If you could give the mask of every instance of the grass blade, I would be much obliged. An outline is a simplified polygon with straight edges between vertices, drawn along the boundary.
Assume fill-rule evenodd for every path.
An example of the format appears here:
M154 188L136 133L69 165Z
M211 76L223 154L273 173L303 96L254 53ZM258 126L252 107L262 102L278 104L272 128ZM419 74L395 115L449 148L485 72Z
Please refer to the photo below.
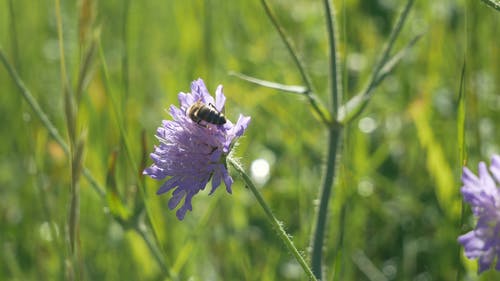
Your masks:
M459 157L461 165L466 165L465 161L467 157L466 144L465 134L466 124L466 101L465 80L466 64L465 60L464 60L461 72L460 84L458 100L457 105L458 109L457 114L457 133L459 153Z
M466 165L467 154L466 147L466 137L465 133L466 127L466 98L465 83L466 63L465 58L462 66L457 105L457 143L459 152L459 156L460 168L459 173L461 173L461 168ZM462 280L463 270L463 266L461 262L462 253L462 249L461 245L457 243L456 257L457 271L456 280ZM461 212L459 224L457 229L463 230L465 224L466 212L465 203L466 202L462 201L461 208Z

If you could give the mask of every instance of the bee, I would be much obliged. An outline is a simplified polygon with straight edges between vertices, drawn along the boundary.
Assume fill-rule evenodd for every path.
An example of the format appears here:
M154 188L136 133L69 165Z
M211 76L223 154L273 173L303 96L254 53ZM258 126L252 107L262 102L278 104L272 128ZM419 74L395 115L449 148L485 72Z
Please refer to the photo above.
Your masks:
M207 105L202 102L198 100L189 107L186 111L187 115L195 122L199 125L202 121L216 125L222 125L226 123L226 119L223 113L217 110L214 105L210 103Z

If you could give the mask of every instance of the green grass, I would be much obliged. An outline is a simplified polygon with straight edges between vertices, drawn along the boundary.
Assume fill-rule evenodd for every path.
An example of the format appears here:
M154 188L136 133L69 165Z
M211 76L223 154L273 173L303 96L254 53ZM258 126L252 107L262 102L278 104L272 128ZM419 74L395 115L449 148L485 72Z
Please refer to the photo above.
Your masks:
M69 157L32 109L3 65L0 69L0 225L0 280L67 280L67 260L73 260L78 280L273 280L305 280L305 274L277 236L258 203L233 170L233 195L226 194L222 188L209 197L206 189L193 199L193 209L182 222L166 207L170 195L155 196L160 183L139 175L155 142L154 133L161 120L170 118L164 109L177 102L177 92L189 90L189 82L201 76L211 91L223 83L227 100L226 116L234 121L240 112L253 118L235 153L247 170L255 158L273 158L270 178L260 191L297 246L307 259L324 164L327 140L323 125L313 114L306 98L261 87L228 74L233 71L288 85L304 85L300 73L259 1L188 0L184 1L96 1L88 24L78 19L83 8L73 1L60 1L67 74L73 95L78 96L78 81L87 79L80 101L76 103L75 120L69 122L61 80L56 1L0 0L0 45L15 70L74 155ZM500 13L479 1L416 1L393 50L401 50L416 34L425 33L376 91L365 111L345 128L334 193L330 203L324 254L325 280L374 280L383 273L388 280L457 280L495 280L500 274L492 271L476 276L476 262L466 260L455 239L473 227L469 206L465 206L465 225L461 226L460 178L463 161L475 172L479 161L488 161L492 153L500 153L500 47ZM363 90L403 3L396 1L333 1L336 6L345 101ZM321 1L268 1L303 62L320 100L329 105L328 35ZM77 253L73 258L66 239L72 186L79 187L79 213ZM107 194L103 197L78 169L72 172L70 163L83 165ZM358 124L373 120L378 127L370 133L361 132ZM88 68L82 67L92 41L97 45ZM84 139L83 159L75 153L79 138ZM68 134L68 124L75 127L75 135ZM72 174L80 178L72 185Z

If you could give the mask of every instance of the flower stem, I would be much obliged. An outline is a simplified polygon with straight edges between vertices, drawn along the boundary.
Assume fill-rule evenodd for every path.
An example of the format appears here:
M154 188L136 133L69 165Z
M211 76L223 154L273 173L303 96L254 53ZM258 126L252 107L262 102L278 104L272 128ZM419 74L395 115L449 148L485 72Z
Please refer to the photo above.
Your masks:
M339 60L339 53L337 40L338 36L336 32L336 27L335 12L333 4L330 0L324 0L325 13L327 24L329 52L330 76L331 84L332 107L333 109L332 114L336 119L339 106L340 106L342 94L342 85L341 70Z
M278 221L267 204L258 190L244 170L241 165L231 158L227 158L229 163L239 174L245 183L245 184L252 192L263 209L272 225L276 230L279 237L290 251L304 270L310 280L317 280L312 271L306 262L303 256L301 255L284 229L282 223Z
M337 152L341 138L341 127L337 128L331 128L328 133L328 152L327 161L324 173L324 177L320 197L320 203L317 214L317 218L311 243L312 252L311 255L311 267L317 279L322 279L322 252L327 220L328 206L330 199L334 182L334 178L336 169L336 158Z

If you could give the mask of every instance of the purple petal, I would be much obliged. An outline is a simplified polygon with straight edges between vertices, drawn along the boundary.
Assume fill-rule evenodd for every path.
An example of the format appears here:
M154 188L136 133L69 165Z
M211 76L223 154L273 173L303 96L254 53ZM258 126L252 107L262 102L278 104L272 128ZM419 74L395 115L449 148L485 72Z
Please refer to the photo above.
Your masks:
M484 162L480 162L479 165L479 171L478 169L479 174L479 178L481 183L483 187L487 192L489 194L493 193L496 188L495 182L489 173L486 165Z
M221 183L222 179L221 169L216 169L212 177L212 186L211 190L209 194L211 195L217 188Z
M491 172L494 177L495 177L496 181L500 183L500 156L498 155L493 155L491 164L490 169Z
M231 131L231 135L232 134L238 137L243 135L244 132L250 123L251 117L244 116L240 114L237 122Z
M164 170L155 165L152 165L144 170L142 174L147 175L154 179L159 180L164 179L167 175Z
M465 254L469 259L477 258L478 257L482 254L484 246L484 241L476 236L475 231L471 231L463 235L459 236L458 241L460 243L464 246Z
M222 171L223 175L223 179L226 187L226 191L231 194L232 192L231 188L233 181L233 180L229 174L227 170L227 169L224 168Z
M168 204L169 209L174 209L179 203L185 195L186 194L185 190L179 187L173 192L172 196L169 201Z
M481 273L486 270L488 270L491 266L492 261L493 263L494 256L495 256L493 251L492 250L488 250L487 252L480 256L478 261L479 263L479 268L478 272Z
M209 93L207 88L204 82L200 77L199 79L192 82L191 87L191 92L193 95L195 100L201 100L203 103L208 104L214 104L215 102L213 98Z
M479 179L466 167L464 167L463 170L462 177L462 181L465 186L475 186L479 185Z
M226 99L224 94L223 93L223 86L221 85L219 85L216 90L215 106L218 111L223 112Z
M194 194L190 193L189 192L186 196L184 204L177 210L176 215L179 220L183 220L187 211L192 211L192 206L191 201Z
M164 183L162 185L158 191L155 193L158 195L162 194L169 191L173 188L179 185L179 179L175 177L172 178L171 178Z
M181 109L186 110L190 105L194 103L194 100L193 95L181 92L178 94L178 98Z
M187 211L187 209L182 206L182 207L177 210L176 213L176 217L181 221L183 220Z

